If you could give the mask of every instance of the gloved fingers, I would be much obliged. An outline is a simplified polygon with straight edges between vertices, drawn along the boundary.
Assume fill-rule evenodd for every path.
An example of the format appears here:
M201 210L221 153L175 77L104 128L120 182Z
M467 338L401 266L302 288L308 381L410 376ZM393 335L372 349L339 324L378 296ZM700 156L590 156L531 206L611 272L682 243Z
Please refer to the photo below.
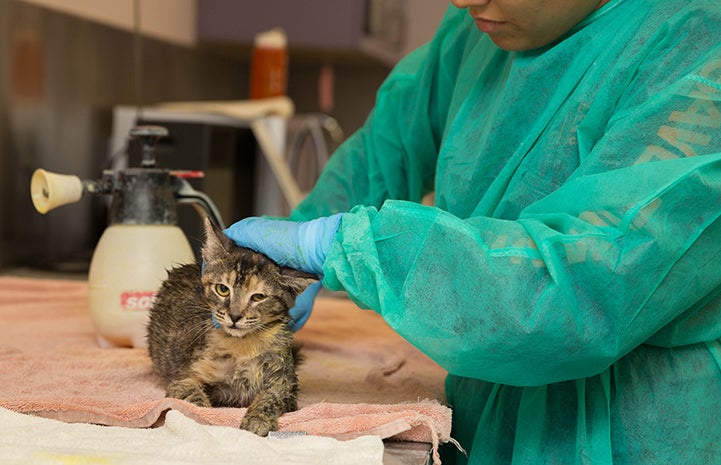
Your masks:
M316 297L322 287L320 280L308 286L296 299L295 305L289 311L291 318L290 329L295 332L302 328L311 314L312 308Z
M274 220L256 217L251 217L238 221L223 232L238 245L249 248L264 254L280 265L309 272L315 272L302 266L303 263L299 256L303 251L299 249L297 242L297 232L299 223L285 220Z
M266 255L277 263L281 265L319 275L323 275L323 264L337 232L343 214L339 213L329 217L323 217L305 222L298 222L283 220L275 220L253 217L244 219L232 225L223 232L238 245L250 248Z
M256 217L249 217L235 223L223 232L239 246L246 247L265 254L282 266L288 265L284 261L286 250L292 248L291 242L294 237L294 232L297 227L297 223L283 220L273 220Z

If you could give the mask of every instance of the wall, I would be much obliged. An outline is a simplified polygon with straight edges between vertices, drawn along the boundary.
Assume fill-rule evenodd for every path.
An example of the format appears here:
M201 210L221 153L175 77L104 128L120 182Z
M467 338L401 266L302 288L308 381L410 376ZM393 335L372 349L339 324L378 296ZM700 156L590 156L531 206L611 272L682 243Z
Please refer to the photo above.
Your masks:
M87 178L97 178L108 161L113 106L179 100L233 100L247 98L249 64L247 58L221 55L199 48L149 37L142 38L142 55L135 54L137 39L129 29L82 18L36 4L58 0L0 0L0 268L18 265L68 270L85 270L95 244L105 225L105 204L99 199L88 198L42 215L33 210L29 195L29 179L37 167ZM307 60L291 51L289 92L299 113L319 111L317 83L321 67L328 65L335 70L335 106L331 111L348 134L361 125L372 106L376 89L388 73L388 67L367 60L325 59ZM102 4L123 3L129 0L105 0ZM136 72L140 68L140 85L136 87Z
M1 1L0 9L0 67L2 71L0 101L0 266L24 264L70 268L86 266L91 250L105 223L104 205L98 199L85 199L42 216L34 211L29 198L29 178L37 167L95 179L107 161L107 147L110 135L112 107L119 104L134 104L142 94L145 102L182 99L231 99L240 96L247 85L244 80L247 68L237 61L203 54L188 48L148 38L142 39L142 74L141 93L136 92L134 51L136 43L132 33L18 1Z

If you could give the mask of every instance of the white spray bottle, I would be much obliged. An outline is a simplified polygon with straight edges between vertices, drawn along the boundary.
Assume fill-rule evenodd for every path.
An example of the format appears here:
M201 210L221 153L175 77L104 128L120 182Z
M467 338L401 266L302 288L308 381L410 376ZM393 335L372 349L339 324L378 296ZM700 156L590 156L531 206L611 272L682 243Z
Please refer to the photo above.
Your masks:
M177 203L192 204L221 228L225 227L216 208L206 195L196 190L182 177L184 173L157 168L153 154L153 148L158 139L167 135L167 129L157 126L138 126L130 130L130 136L143 140L143 156L141 167L115 171L105 169L100 180L82 180L76 176L54 174L41 169L36 170L31 180L31 195L35 209L43 214L56 207L77 201L84 195L111 195L109 222L94 251L89 270L89 308L100 347L146 347L146 328L149 310L156 292L167 275L167 270L181 264L195 262L195 257L187 239L177 224Z

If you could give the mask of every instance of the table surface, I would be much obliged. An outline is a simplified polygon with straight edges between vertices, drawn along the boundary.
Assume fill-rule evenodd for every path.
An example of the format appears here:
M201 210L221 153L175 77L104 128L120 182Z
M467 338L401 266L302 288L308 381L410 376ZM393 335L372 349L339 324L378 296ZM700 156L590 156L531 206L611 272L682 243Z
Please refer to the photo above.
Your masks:
M383 465L427 465L430 461L431 445L426 443L401 442L393 441L384 441L384 450Z

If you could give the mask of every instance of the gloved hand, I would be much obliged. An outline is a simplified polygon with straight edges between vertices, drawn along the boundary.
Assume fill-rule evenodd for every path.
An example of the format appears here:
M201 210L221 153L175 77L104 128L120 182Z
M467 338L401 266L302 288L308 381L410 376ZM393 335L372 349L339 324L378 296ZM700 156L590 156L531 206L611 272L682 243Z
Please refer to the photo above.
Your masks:
M343 214L339 213L328 217L323 217L306 222L296 222L284 220L275 220L260 218L247 218L232 225L223 232L238 245L249 248L266 255L279 264L318 275L322 280L324 263L338 229ZM291 330L296 331L304 325L310 315L314 301L322 286L319 282L311 285L296 298L295 306L290 309L291 323Z
M324 263L338 229L343 213L339 213L334 215L304 222L299 222L284 220L277 220L253 217L244 219L228 227L224 233L238 245L249 248L266 255L280 265L315 274L322 278Z

